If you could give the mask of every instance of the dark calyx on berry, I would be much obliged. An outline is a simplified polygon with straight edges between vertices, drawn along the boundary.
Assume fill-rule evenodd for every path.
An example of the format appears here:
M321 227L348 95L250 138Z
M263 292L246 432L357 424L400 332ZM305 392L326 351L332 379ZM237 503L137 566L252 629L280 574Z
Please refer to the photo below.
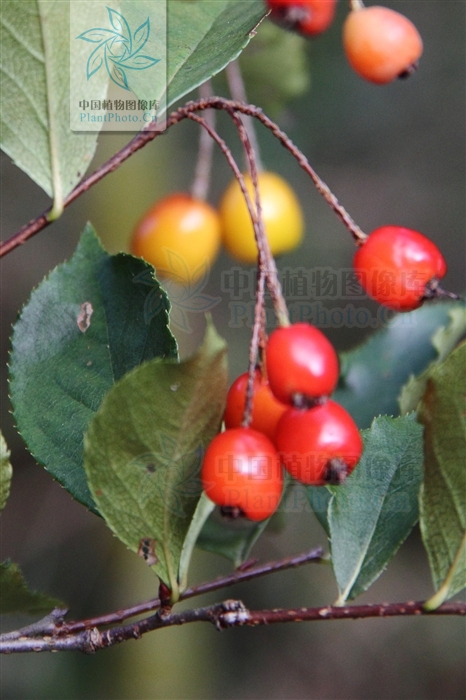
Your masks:
M417 70L419 66L419 61L415 61L400 73L397 75L398 79L404 80L408 78L414 74Z
M240 508L236 506L223 506L220 508L220 512L223 518L230 520L236 520L240 518L244 518L245 516L244 512Z
M325 404L328 399L328 396L312 397L306 395L302 393L294 393L292 397L291 403L294 408L303 409L309 409L321 405Z
M455 300L460 300L463 298L456 293L445 290L441 287L438 278L434 277L426 284L424 293L423 298L425 300L448 298Z
M345 481L348 475L348 467L342 458L332 458L328 462L324 471L323 478L324 482L328 485L340 485Z
M274 10L273 16L283 26L289 29L293 29L298 28L301 23L311 19L312 14L312 10L303 6L296 6L284 5L275 9Z

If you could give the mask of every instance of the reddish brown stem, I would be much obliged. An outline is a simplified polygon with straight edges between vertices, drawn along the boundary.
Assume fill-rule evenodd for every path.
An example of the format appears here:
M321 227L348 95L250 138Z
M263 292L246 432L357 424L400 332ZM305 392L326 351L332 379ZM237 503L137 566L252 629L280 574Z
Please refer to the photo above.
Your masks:
M250 343L249 351L248 374L248 379L245 396L245 403L243 417L241 424L244 427L249 427L252 419L253 404L254 398L254 383L258 354L260 334L264 318L264 301L265 283L266 275L261 265L259 265L256 292L253 330Z
M256 242L258 250L258 267L265 273L268 287L272 300L279 325L286 326L290 324L288 311L279 280L278 273L274 257L273 257L265 230L264 225L258 185L258 172L255 158L255 154L247 132L243 123L236 112L230 112L231 116L235 124L244 147L247 158L253 186L255 194L255 203L256 215L253 220Z
M364 241L366 236L355 223L327 186L318 176L312 168L304 155L280 129L274 122L264 115L260 109L252 105L246 105L219 97L212 97L208 99L201 99L195 102L190 102L171 113L166 122L167 129L187 118L194 112L209 109L225 110L232 112L236 111L256 118L278 138L281 143L297 160L299 164L311 178L319 191L352 234L358 244ZM80 196L111 172L115 170L132 155L148 143L165 132L157 130L155 125L150 124L140 132L123 148L92 174L80 182L64 200L65 209ZM0 258L24 243L30 238L51 223L47 217L50 209L24 226L15 234L0 245Z
M0 640L6 641L26 637L33 637L63 633L67 634L76 633L98 627L103 627L118 623L135 616L158 609L161 603L160 598L156 598L138 605L108 614L79 621L64 622L64 618L67 613L67 609L56 609L49 615L29 626L1 635ZM327 560L323 558L323 551L320 546L309 551L279 560L244 568L238 568L229 574L187 589L180 595L180 600L191 598L276 572L298 567L308 563L319 563Z
M306 552L279 560L262 564L243 570L238 569L229 574L187 589L180 595L180 600L183 600L228 587L237 583L245 582L262 576L300 566L311 562L318 563L323 561L323 549L319 547ZM157 598L138 605L119 611L87 620L67 623L66 632L73 632L97 626L104 626L117 623L134 616L157 609L161 601Z
M252 220L258 253L258 275L253 330L251 338L249 354L248 379L246 391L245 404L242 425L248 428L252 416L255 370L258 357L258 351L264 317L264 284L266 280L272 300L279 325L289 325L289 318L286 303L282 292L275 261L271 252L264 225L258 181L258 171L254 147L244 123L237 113L233 112L231 116L237 129L245 151L252 183L255 195L255 204L256 218Z
M0 653L9 653L56 651L81 651L87 653L92 653L130 639L137 639L146 633L160 628L196 622L211 622L218 630L240 626L254 626L278 623L347 619L359 619L400 616L453 615L466 616L466 603L446 603L430 612L426 611L423 602L389 603L337 607L333 606L310 608L284 609L249 611L240 600L227 600L215 605L162 616L157 613L139 622L101 632L96 627L73 634L50 635L40 638L24 638L0 640Z
M453 615L466 616L466 603L446 603L432 611L425 611L423 601L402 603L389 603L342 606L328 606L313 608L279 609L259 611L250 611L248 620L241 624L253 625L251 626L291 621L296 622L326 620L359 619L402 616L441 615Z

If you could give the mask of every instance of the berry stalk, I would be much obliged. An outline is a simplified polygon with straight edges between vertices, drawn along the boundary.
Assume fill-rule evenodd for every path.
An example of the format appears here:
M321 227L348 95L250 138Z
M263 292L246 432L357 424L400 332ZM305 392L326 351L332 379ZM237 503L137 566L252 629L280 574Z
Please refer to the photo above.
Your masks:
M214 141L205 129L201 129L200 134L198 154L193 182L191 189L191 196L196 199L206 200L209 192L213 153ZM207 99L212 93L212 84L209 79L199 87L199 95L201 99ZM205 119L211 128L215 130L215 112L211 110L206 113Z

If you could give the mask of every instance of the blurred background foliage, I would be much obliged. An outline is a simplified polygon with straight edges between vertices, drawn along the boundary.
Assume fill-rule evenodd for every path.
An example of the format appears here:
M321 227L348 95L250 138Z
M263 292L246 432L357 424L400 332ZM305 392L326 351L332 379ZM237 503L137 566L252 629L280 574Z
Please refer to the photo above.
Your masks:
M380 88L364 82L351 72L344 59L340 38L347 5L341 2L334 25L322 38L307 42L264 24L241 59L250 101L264 107L299 146L364 231L392 222L420 230L441 246L450 267L444 287L461 292L465 286L465 24L466 4L457 0L388 2L413 20L425 41L425 52L415 77ZM315 623L255 629L236 629L220 634L206 624L161 631L90 657L74 654L12 656L0 658L2 699L106 700L204 698L460 699L465 693L465 628L462 619L425 618ZM6 379L10 327L32 289L53 267L71 255L86 221L91 219L109 252L126 249L132 228L148 206L164 194L189 188L196 158L197 131L194 124L184 123L149 145L71 206L59 221L1 261L2 303L2 427L11 450L14 473L11 498L1 518L2 555L18 562L30 584L68 602L72 618L87 617L156 596L157 582L144 564L115 540L102 521L73 501L27 454L9 416ZM302 248L279 261L284 267L350 267L353 251L351 238L292 158L262 128L258 132L264 166L283 175L296 190L306 214L306 238ZM239 597L251 608L325 604L335 600L337 589L329 566L310 566L238 586L222 596ZM378 582L360 598L361 602L396 601L427 598L432 592L429 570L417 531L412 534ZM2 239L7 237L49 205L45 194L2 154L1 163ZM231 378L246 369L249 327L233 327L235 309L220 286L221 272L239 266L223 252L212 270L205 292L222 300L212 311L219 332L228 340ZM261 560L276 558L325 542L325 535L312 514L298 506L277 532L267 531L252 553ZM228 571L228 561L197 550L191 572L191 584ZM204 321L200 314L190 314L191 334L175 329L182 357L192 353L203 334ZM339 350L350 348L372 330L343 327L325 329ZM230 179L229 169L216 152L210 200L215 204ZM129 139L124 134L101 135L94 166L104 161ZM236 135L224 116L218 116L219 129L241 159ZM214 82L215 91L226 95L226 83L220 75ZM27 622L19 618L2 620L5 630ZM221 599L219 594L199 599L199 604ZM365 299L362 303L375 314L377 307ZM329 300L327 308L347 302Z

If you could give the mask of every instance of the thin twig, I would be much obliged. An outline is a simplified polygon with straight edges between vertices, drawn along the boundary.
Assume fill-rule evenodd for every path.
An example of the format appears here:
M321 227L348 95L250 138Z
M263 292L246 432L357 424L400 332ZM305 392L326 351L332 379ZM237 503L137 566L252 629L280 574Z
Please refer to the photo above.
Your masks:
M256 118L267 128L271 131L282 144L297 160L299 164L312 179L316 187L351 233L358 244L362 243L367 237L356 224L327 186L317 175L304 155L275 123L263 114L262 110L252 105L246 105L219 97L213 97L188 103L170 114L165 125L167 129L187 118L194 112L209 109L225 110L232 112L236 111ZM157 130L157 126L150 123L130 141L127 145L89 176L81 181L64 200L63 205L65 209L80 196L111 172L115 170L132 155L151 141L165 132ZM47 218L50 208L24 226L15 234L0 245L0 258L24 243L31 237L52 223Z
M225 70L227 78L229 90L234 101L248 105L248 101L238 58L236 60L229 63ZM263 168L257 136L254 126L253 120L250 115L245 115L242 120L244 124L252 148L255 154L257 170L261 172Z
M276 315L280 325L289 325L289 318L285 300L282 293L275 261L271 253L265 231L261 214L260 198L257 183L257 172L253 164L251 172L255 192L256 206L254 207L243 176L235 160L231 151L224 140L210 126L205 119L193 113L188 113L187 117L203 127L220 147L225 156L242 191L251 220L259 252L258 258L265 275ZM235 114L228 112L237 126L244 143L249 144L248 138L241 121L237 119ZM251 157L253 162L254 155L252 151ZM261 304L263 309L263 298Z
M247 156L251 179L255 194L256 214L257 226L255 226L255 236L259 254L259 266L265 271L267 284L279 325L286 326L290 324L288 311L282 291L275 260L272 254L267 236L265 231L261 208L259 187L258 186L258 173L255 158L255 154L247 132L242 121L236 112L232 112L231 116L236 126Z
M246 113L250 113L255 117L267 128L271 131L274 135L282 144L295 158L302 169L309 175L318 191L324 198L352 235L355 241L358 245L362 244L367 238L367 236L354 221L347 211L339 202L328 186L318 175L302 152L280 128L259 109L254 106L251 113L248 106Z
M206 200L208 195L210 183L212 164L214 141L207 130L201 128L200 135L197 160L193 182L191 189L191 194L194 199ZM208 80L199 87L199 94L201 98L208 98L212 93L212 82ZM215 114L214 110L208 110L205 115L205 120L213 131L215 128Z
M403 603L389 603L342 606L327 606L316 608L279 609L260 611L250 611L248 620L242 623L236 622L235 624L259 625L286 622L290 621L294 622L327 620L360 619L401 616L442 615L451 615L466 616L466 603L462 602L444 604L432 611L425 610L423 601L414 602L410 601Z
M240 601L229 600L212 606L163 615L158 612L144 620L120 627L116 627L101 633L96 627L72 634L39 638L22 638L5 641L0 641L0 653L13 653L59 651L81 651L85 653L94 653L101 649L110 647L130 639L138 639L144 634L156 629L193 622L206 621L215 625L218 629L222 629L222 614L233 613L241 620L241 614L246 615L247 611Z
M236 570L225 576L186 589L180 596L180 600L189 599L207 593L226 588L238 583L249 581L262 576L300 566L309 563L319 563L323 561L323 549L319 547L306 552L276 561L269 562L243 570ZM66 623L66 632L75 632L86 629L119 623L129 618L157 609L161 601L157 598L138 605L116 612L86 620Z
M3 641L12 640L20 638L28 638L56 634L59 627L63 624L64 618L68 611L67 609L55 608L52 612L36 622L19 629L6 633L0 635L0 640Z
M130 639L137 639L148 632L165 627L186 624L192 622L209 622L219 630L240 626L255 626L279 623L347 619L359 619L401 616L466 615L466 603L447 603L430 612L426 611L423 602L389 603L335 607L330 605L326 607L249 611L240 600L228 600L216 605L185 611L180 613L156 614L141 621L102 632L95 628L64 636L49 636L37 639L23 638L0 641L0 653L10 653L54 651L82 651L86 653L92 653Z
M255 299L254 319L253 328L249 349L248 368L248 378L245 395L245 402L241 426L246 427L250 426L252 418L254 395L254 383L258 356L259 344L264 321L264 298L266 274L264 268L259 263Z
M289 325L289 315L279 280L276 264L267 237L262 212L260 193L258 182L258 169L255 150L246 127L237 112L232 112L231 116L237 129L244 148L255 196L256 221L253 220L255 239L258 251L258 260L257 264L258 276L257 282L253 329L251 337L249 352L248 379L246 390L244 411L241 426L249 427L252 416L254 393L254 382L261 332L263 328L264 314L264 284L266 280L279 325Z

